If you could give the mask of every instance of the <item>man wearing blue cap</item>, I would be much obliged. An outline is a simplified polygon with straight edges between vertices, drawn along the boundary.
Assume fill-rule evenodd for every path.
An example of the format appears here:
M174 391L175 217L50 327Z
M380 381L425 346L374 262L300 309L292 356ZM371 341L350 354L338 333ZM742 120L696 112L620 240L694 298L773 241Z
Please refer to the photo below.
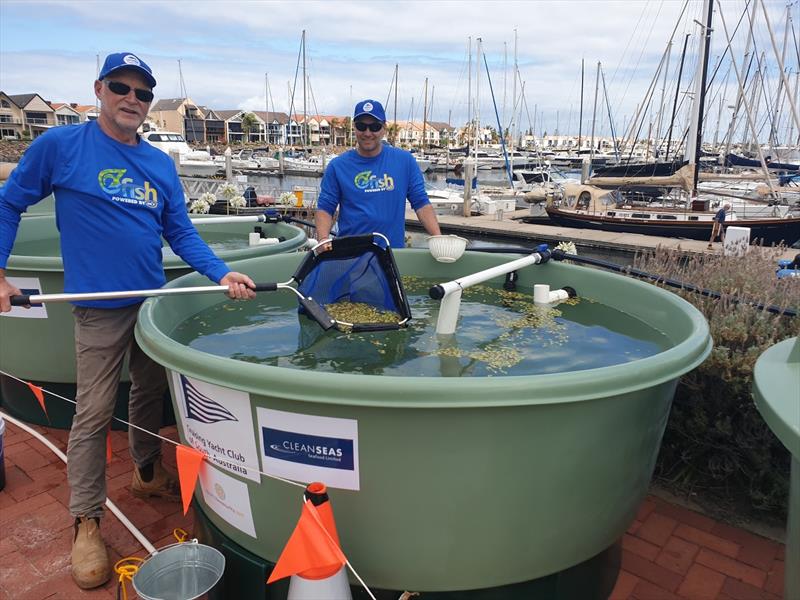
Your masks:
M156 81L149 66L133 53L109 54L93 88L102 108L97 121L51 129L32 143L4 187L0 188L0 312L10 311L10 296L20 294L20 289L5 277L5 267L15 239L21 215L31 205L52 193L55 198L67 293L118 291L159 288L165 283L162 261L162 236L185 262L211 279L229 287L230 298L252 298L254 284L248 276L231 271L205 244L188 218L182 187L171 157L142 140L137 133L148 112ZM99 525L106 497L106 433L110 424L124 359L128 354L131 385L129 404L129 449L136 465L130 491L138 497L162 497L178 501L180 495L175 476L161 464L161 440L148 432L157 433L161 424L162 400L167 388L164 369L142 352L133 335L138 309L144 298L79 302L74 305L77 379L76 412L70 433L67 454L71 514L76 518L71 558L73 579L82 589L100 586L108 580L112 571Z
M315 219L318 238L323 241L329 237L337 207L339 211L338 228L339 235L354 235L378 232L386 236L393 247L403 247L405 243L405 204L408 199L420 222L430 235L440 235L438 220L426 193L422 174L413 155L406 151L382 143L386 120L383 106L377 100L363 100L356 105L353 118L357 145L355 149L346 152L329 163L322 181Z

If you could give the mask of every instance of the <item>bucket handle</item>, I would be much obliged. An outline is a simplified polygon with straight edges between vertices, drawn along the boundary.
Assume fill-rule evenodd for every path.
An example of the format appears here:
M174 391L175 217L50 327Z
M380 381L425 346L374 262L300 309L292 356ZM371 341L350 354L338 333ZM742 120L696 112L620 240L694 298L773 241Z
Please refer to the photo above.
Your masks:
M157 549L148 556L145 561L150 558L161 552L173 547L189 544L199 545L199 540L196 538L190 539L192 540L177 541Z

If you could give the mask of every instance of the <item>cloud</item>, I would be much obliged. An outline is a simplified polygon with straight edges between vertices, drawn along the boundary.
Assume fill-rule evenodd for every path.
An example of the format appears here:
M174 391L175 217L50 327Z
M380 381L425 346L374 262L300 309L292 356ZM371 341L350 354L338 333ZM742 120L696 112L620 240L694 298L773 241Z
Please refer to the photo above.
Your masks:
M475 54L479 38L490 70L499 113L505 104L505 122L511 115L515 45L519 69L518 94L524 80L523 122L537 120L537 130L577 125L581 61L585 59L584 114L589 114L593 101L597 61L601 62L615 121L629 119L644 98L674 30L675 35L670 64L670 80L675 79L684 32L697 33L702 2L690 0L680 21L684 1L484 1L367 2L342 0L335 2L210 2L205 0L160 2L117 0L32 2L0 1L0 88L11 94L38 92L48 99L94 103L90 81L95 77L97 57L118 50L133 50L153 67L159 83L155 91L160 98L189 95L196 103L220 109L238 108L261 109L265 106L265 77L268 72L275 110L290 110L290 87L295 86L294 111L302 113L302 77L297 79L301 32L306 31L307 112L348 115L355 100L365 97L387 98L396 63L399 67L397 118L421 118L425 77L433 94L433 119L464 122L468 104L467 57L468 37ZM481 120L495 119L483 63L479 68ZM727 25L732 29L746 4L740 0L725 2ZM786 8L782 0L767 0L773 28L782 23ZM756 28L763 51L770 48L762 18ZM720 26L715 24L715 45L719 54L725 46ZM683 86L691 80L695 59L688 59ZM740 32L736 42L737 56L741 56L744 36ZM477 88L473 70L472 95Z

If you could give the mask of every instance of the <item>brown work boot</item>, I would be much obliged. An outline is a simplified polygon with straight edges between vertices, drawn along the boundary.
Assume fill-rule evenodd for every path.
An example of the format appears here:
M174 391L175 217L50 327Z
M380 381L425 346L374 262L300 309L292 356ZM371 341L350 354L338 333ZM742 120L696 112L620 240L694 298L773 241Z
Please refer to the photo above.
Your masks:
M181 500L180 488L176 474L163 466L159 458L152 466L153 470L151 481L144 481L140 468L134 468L131 489L133 495L140 498L155 497L159 497L175 501Z
M78 517L75 522L75 535L71 555L71 566L72 576L75 582L80 588L87 589L93 588L103 585L110 579L111 569L106 547L101 535L98 518Z

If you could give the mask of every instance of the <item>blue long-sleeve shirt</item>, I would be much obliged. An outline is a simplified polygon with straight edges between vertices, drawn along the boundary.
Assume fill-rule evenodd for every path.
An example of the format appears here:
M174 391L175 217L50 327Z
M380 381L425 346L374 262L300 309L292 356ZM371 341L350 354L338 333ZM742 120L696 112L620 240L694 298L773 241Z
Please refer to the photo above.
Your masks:
M403 247L405 243L405 203L407 198L415 211L429 203L423 177L415 159L409 152L384 144L378 156L369 158L359 155L356 150L350 150L330 162L323 177L317 208L333 216L339 208L338 227L339 235L354 235L378 232L386 235L392 247Z
M60 232L65 276L64 291L68 293L135 290L161 287L166 281L162 263L162 236L179 256L194 269L217 282L230 270L201 239L188 217L182 187L171 158L141 139L136 146L123 144L107 136L95 121L84 124L53 128L32 143L0 192L0 268L5 268L15 239L21 215L31 205L52 193L55 197L57 226ZM136 304L140 298L75 303L84 306L110 308Z

